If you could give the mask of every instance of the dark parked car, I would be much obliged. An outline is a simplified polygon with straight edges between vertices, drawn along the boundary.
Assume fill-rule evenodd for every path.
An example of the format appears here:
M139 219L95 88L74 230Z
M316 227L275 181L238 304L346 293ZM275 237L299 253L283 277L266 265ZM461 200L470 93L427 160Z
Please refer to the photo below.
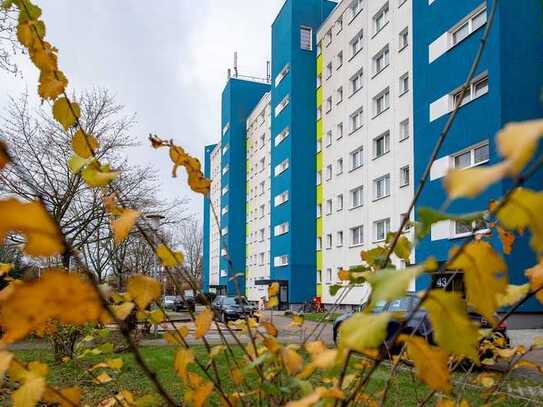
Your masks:
M409 335L414 332L414 335L425 338L429 343L433 343L432 327L426 311L420 308L414 315L412 319L402 328L401 333ZM420 300L418 296L414 294L409 294L402 298L388 303L383 302L378 304L372 309L371 313L392 312L403 312L408 315L416 306ZM351 317L355 313L351 312L342 315L335 320L333 326L333 338L336 345L338 341L339 329L343 321ZM387 341L400 328L401 320L391 319L388 324L387 329ZM396 353L397 349L392 349L390 353ZM359 312L366 308L363 304Z
M195 302L193 297L189 296L185 296L184 298L179 296L176 299L173 306L173 310L176 312L188 311L195 312Z
M232 320L237 320L242 318L245 316L253 316L256 310L255 306L249 304L247 300L243 297L225 296L220 295L216 297L212 304L212 306L218 318L225 323Z

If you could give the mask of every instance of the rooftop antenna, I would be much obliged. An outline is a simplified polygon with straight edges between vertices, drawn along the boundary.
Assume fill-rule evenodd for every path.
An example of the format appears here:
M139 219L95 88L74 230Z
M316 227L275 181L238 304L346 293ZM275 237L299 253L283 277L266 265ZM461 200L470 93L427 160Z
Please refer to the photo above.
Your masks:
M237 52L238 51L234 52L234 77L238 78L238 56Z
M229 67L227 70L227 79L228 81L231 77L231 70Z
M270 67L270 62L269 59L266 63L266 80L269 84L271 82Z

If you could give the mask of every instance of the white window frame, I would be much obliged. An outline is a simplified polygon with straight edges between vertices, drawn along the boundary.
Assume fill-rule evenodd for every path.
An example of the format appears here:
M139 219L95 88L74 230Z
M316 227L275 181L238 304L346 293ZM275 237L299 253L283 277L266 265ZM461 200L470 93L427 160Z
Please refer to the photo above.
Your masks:
M410 119L408 118L400 122L399 127L399 141L403 141L409 138L410 136Z
M455 47L475 32L486 24L488 19L486 2L485 2L454 26L448 31L448 36L449 48ZM484 21L480 26L474 28L473 23L475 19L483 14L483 12L485 16ZM467 30L465 36L457 40L454 36L458 33L467 25Z
M336 54L337 65L336 70L340 69L342 67L344 59L343 52L344 51L339 51L337 55Z
M305 26L300 26L300 49L308 51L312 51L313 49L313 31L311 27ZM304 36L304 33L309 35Z
M289 159L287 158L285 159L277 165L275 166L274 171L274 176L277 176L281 174L286 171L289 167Z
M476 229L480 221L474 221L471 223L471 227L460 222L452 221L451 219L450 224L450 239L454 239L467 237L475 235L486 235L491 233L491 231L486 225L480 229ZM460 224L467 226L471 230L459 233L456 226Z
M330 181L332 180L333 170L331 163L326 166L325 179L326 181Z
M409 165L405 165L400 168L400 179L399 186L402 187L408 186L410 183L410 167Z
M374 222L374 242L380 242L386 240L387 235L390 231L390 218L386 218L384 219L378 220ZM380 224L383 224L383 237L378 236L378 228Z
M376 95L373 99L374 111L374 118L380 115L386 111L390 108L390 89L391 88L387 87ZM379 101L382 100L382 103Z
M363 78L364 80L363 72L363 68L361 68L350 78L351 96L358 92L359 90L363 88Z
M382 176L375 179L374 179L373 183L374 191L374 199L375 201L386 198L390 196L391 185L390 184L390 174L386 174ZM380 182L384 182L384 190L382 195L378 195L378 186Z
M363 154L363 150L364 152L363 146L361 146L350 152L350 171L353 171L357 169L362 167L364 163Z
M363 225L359 225L352 227L349 229L350 233L350 247L355 247L360 246L364 244L364 229ZM355 239L355 236L357 236L357 239Z
M349 6L349 7L351 11L351 19L349 23L350 23L362 12L363 8L363 4L364 0L353 0Z
M450 168L465 169L471 168L485 164L490 161L490 149L489 140L485 140L481 142L470 146L462 150L455 153L450 156ZM470 165L461 168L456 166L456 158L465 154L470 153ZM488 158L479 162L475 162L475 151L486 146L488 150Z
M279 224L274 227L274 236L280 236L288 233L289 231L289 222L284 222L280 224Z
M389 5L388 0L379 11L375 14L373 18L374 36L376 35L386 27L390 21L389 13L390 13ZM381 19L382 17L382 23L381 21L380 23Z
M362 107L360 107L354 112L349 116L351 129L351 134L363 127L363 115L364 111Z
M333 211L333 204L332 199L327 199L325 203L325 210L326 210L325 214L327 215L331 215Z
M340 140L343 136L343 122L336 124L336 140Z
M387 43L387 45L377 52L373 58L374 76L376 76L384 70L390 65L390 55L389 46ZM377 62L381 60L382 57L382 64L381 64Z
M326 240L325 238L326 244L325 248L328 250L332 249L333 243L333 237L331 233L330 234L326 234Z
M336 160L336 175L341 175L343 172L343 158L341 157Z
M280 267L287 266L289 263L289 256L287 255L281 255L279 256L275 256L274 259L274 267Z
M363 185L357 187L350 190L350 209L354 209L363 206L364 202L364 189ZM355 194L358 194L358 201L355 205Z
M279 206L283 204L289 200L289 192L290 191L286 190L278 194L274 197L274 205L275 207Z
M351 52L351 59L353 58L362 51L364 47L363 44L364 36L364 32L362 28L351 40L349 43L350 48Z
M399 44L398 51L400 52L409 46L409 27L405 27L398 35Z
M343 100L344 91L343 90L343 86L341 86L336 90L337 100L336 105L339 105Z
M465 105L485 95L489 92L489 82L488 73L484 72L472 81L468 88L465 92L462 100L460 103L460 107ZM450 93L450 110L452 111L456 106L457 101L462 93L462 86ZM484 92L476 95L477 86L486 82L486 86Z
M336 200L336 211L340 211L343 210L344 202L344 197L342 193L341 193L337 195Z
M342 247L343 245L344 236L343 235L343 231L337 231L336 234L336 247Z
M385 155L390 152L390 131L387 131L373 139L373 158L376 159L381 157ZM383 144L382 149L382 150L379 155L378 153L378 146L381 141L381 139Z
M291 97L287 94L278 104L275 108L275 117L276 117L288 106L290 98Z
M399 94L400 98L402 96L410 90L409 81L409 72L407 72L400 76L399 81Z

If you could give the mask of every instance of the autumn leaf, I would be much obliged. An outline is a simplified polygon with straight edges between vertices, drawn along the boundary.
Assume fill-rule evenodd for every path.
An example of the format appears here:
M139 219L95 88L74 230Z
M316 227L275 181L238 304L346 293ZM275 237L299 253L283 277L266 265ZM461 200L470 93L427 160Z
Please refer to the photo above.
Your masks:
M266 303L266 307L267 309L271 309L279 305L279 301L277 296L273 296L269 298L269 299Z
M40 71L45 72L52 72L58 70L57 59L57 49L53 47L50 43L46 42L36 42L30 52L31 59L34 64Z
M194 355L191 349L180 348L177 352L175 358L174 366L176 373L182 380L186 382L188 378L188 371L187 369L188 365L194 361Z
M54 391L49 388L46 389L42 397L42 400L48 403L53 405L57 405L60 407L72 407L80 405L81 391L80 387L68 387L70 388L65 388Z
M292 320L290 324L290 325L298 327L304 324L304 316L301 314L293 314L292 316Z
M110 375L106 374L108 373L103 372L95 378L95 383L100 384L104 384L112 381L113 380Z
M409 239L405 236L400 236L394 248L394 253L397 257L406 261L407 262L411 261L410 260L411 253L412 249L412 245Z
M0 212L3 216L0 217L0 243L3 242L8 233L17 232L26 235L26 243L23 250L27 254L33 256L52 256L60 254L64 249L62 236L56 224L50 217L46 209L37 201L23 203L13 198L4 200L0 200Z
M278 331L274 324L270 322L266 321L261 321L260 323L264 328L265 329L267 334L273 336L273 337L277 337L278 335Z
M42 377L31 375L24 382L19 388L12 393L13 407L34 407L41 398L45 390L46 386L46 380Z
M106 363L109 368L116 370L120 370L124 364L123 359L119 358L114 358L116 359L107 359L105 363Z
M496 214L501 224L508 230L516 230L521 233L528 227L531 232L530 244L534 251L539 253L543 253L543 213L541 209L543 206L543 192L537 192L523 188L517 188L512 193Z
M0 263L0 277L9 273L13 268L14 267L12 263Z
M444 180L444 185L451 200L463 197L468 198L472 198L477 196L489 186L494 183L502 179L507 173L509 166L505 161L494 166L490 166L464 169L454 169L449 171Z
M497 295L506 293L508 283L506 274L507 267L503 259L495 252L490 243L483 241L471 241L450 264L451 269L458 269L464 271L464 280L466 288L466 298L468 303L472 305L488 320L495 324L495 313L498 307ZM460 249L452 248L449 255L452 259Z
M130 302L125 302L119 305L112 305L111 308L116 319L123 321L124 320L129 316L132 311L134 307L134 303Z
M288 347L280 349L280 355L284 365L289 375L294 375L302 370L304 362L303 358L298 354L295 350Z
M366 262L370 266L379 269L383 266L386 256L388 250L384 247L380 246L376 246L376 247L366 251L362 250L360 254L362 261Z
M206 382L198 386L193 392L192 396L192 400L194 407L202 407L206 401L213 391L214 386L212 382Z
M156 250L156 254L159 258L163 266L172 268L180 265L184 262L184 257L182 252L177 252L170 249L165 245L161 243L157 246Z
M273 282L268 288L268 296L270 297L278 295L280 287L278 282Z
M508 285L505 294L498 294L496 298L498 303L498 307L503 307L515 305L517 303L527 295L530 291L530 284L526 284L522 285Z
M518 175L526 165L532 158L537 149L539 140L543 134L543 120L534 120L516 123L509 123L497 134L496 139L498 150L502 156L506 158L509 164L511 175Z
M540 288L543 287L543 259L541 259L539 263L535 266L529 269L525 273L529 280L532 291L539 290L535 296L543 305L543 289Z
M131 230L135 224L137 220L140 215L140 212L133 209L127 208L123 209L119 217L115 219L111 222L112 230L113 235L115 243L118 244L125 240Z
M144 310L149 304L151 302L159 298L161 294L161 287L159 282L155 279L147 276L139 275L133 275L128 279L127 288L128 293L130 294L136 304L138 305L139 309Z
M55 100L60 95L64 92L68 84L68 80L62 71L57 70L52 72L47 72L43 71L40 75L39 82L38 93L42 98L46 99Z
M367 348L376 348L382 344L386 337L386 328L391 317L390 313L371 314L361 313L357 313L346 320L340 325L339 332L339 342L338 349L341 350L347 348L363 353Z
M84 167L92 163L94 159L90 158L89 159L85 159L81 157L76 154L74 154L69 158L67 163L70 170L73 174L79 174Z
M449 376L448 361L449 357L447 353L438 347L432 346L424 339L420 337L404 335L400 335L398 340L407 344L407 353L409 358L413 360L415 364L416 374L419 378L431 388L438 391L450 392L452 388Z
M11 160L11 159L8 153L7 147L4 142L3 143L0 139L0 170L6 166Z
M204 337L209 330L211 326L213 320L214 314L212 310L208 308L206 308L196 316L195 321L195 338L200 338Z
M436 223L445 220L452 220L467 225L473 224L473 222L482 220L486 214L486 211L482 211L459 215L457 215L446 213L427 207L423 207L418 210L417 238L421 239L431 231L431 226Z
M39 44L39 40L44 38L46 30L45 25L43 21L35 21L27 20L18 24L17 29L17 38L20 43L27 48L32 49L38 44Z
M373 272L364 272L363 275L366 280L371 284L372 289L370 306L370 310L378 303L382 301L390 301L403 296L414 279L424 271L424 267L410 267L404 270L388 269L384 269Z
M78 130L72 138L71 143L73 151L79 156L83 158L89 158L93 156L98 146L98 141L94 136L89 134L85 134L82 130ZM63 99L59 99L56 103L57 103Z
M15 285L12 294L1 302L0 325L5 329L5 334L2 338L2 342L11 343L25 337L35 329L42 328L46 322L53 319L63 323L72 324L80 324L98 320L102 310L101 303L94 287L77 273L69 273L55 269L43 272L39 280L30 281Z
M434 337L436 341L446 352L455 354L461 356L465 356L478 363L478 352L477 350L479 341L477 328L468 316L465 303L459 293L455 292L447 292L438 289L430 290L429 295L422 305L428 312L430 320L434 329Z
M81 176L88 186L97 187L105 186L112 182L119 175L119 171L112 171L108 165L100 165L95 161L91 161L81 172Z
M509 255L512 251L513 244L515 241L515 235L512 233L506 230L500 226L497 226L498 235L502 244L504 254Z
M3 379L6 371L9 367L13 358L13 354L9 352L4 350L0 350L0 382L3 382Z

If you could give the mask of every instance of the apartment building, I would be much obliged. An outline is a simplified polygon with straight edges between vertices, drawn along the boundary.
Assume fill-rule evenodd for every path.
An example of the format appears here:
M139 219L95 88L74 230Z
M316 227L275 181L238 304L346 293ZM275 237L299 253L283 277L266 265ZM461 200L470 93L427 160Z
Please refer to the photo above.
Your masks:
M437 161L433 164L429 183L423 192L418 206L441 207L447 196L442 186L443 177L450 168L465 168L494 164L500 160L496 152L495 135L506 123L543 117L540 95L543 84L541 65L543 60L542 9L539 1L501 1L497 3L496 14L485 49L469 90L460 102L459 91L468 74L489 21L495 1L468 0L457 2L431 0L413 2L414 88L415 180L422 176L434 145L456 103L461 103L460 111L442 147ZM420 242L417 248L417 259L422 260L431 255L442 261L446 260L450 248L461 243L463 238L482 232L496 247L502 248L497 236L488 236L485 230L475 231L472 227L445 221L434 225L429 236ZM509 269L509 278L512 284L525 283L524 270L537 262L528 245L529 235L517 237L512 254L505 256ZM447 210L453 213L463 213L487 209L490 201L503 195L510 186L510 182L504 181L494 185L476 198L455 201ZM440 274L417 279L417 290L432 284L438 287L444 279ZM520 307L526 319L535 312L543 312L542 307L533 300ZM539 174L527 183L539 190L543 184L543 176ZM458 275L453 285L462 286L462 276Z
M341 1L322 25L317 34L318 48L316 89L317 107L317 182L317 270L318 292L324 303L334 303L341 297L341 303L355 305L366 300L370 290L364 285L330 295L329 288L339 283L338 272L361 264L360 252L383 243L388 232L397 230L413 196L412 168L413 164L412 110L411 74L412 70L411 21L411 1L384 0L374 1ZM397 258L392 261L401 269L404 265Z
M248 300L257 302L262 297L267 297L267 286L261 282L270 279L270 258L271 188L270 183L271 175L271 93L267 92L260 100L247 120L247 169L246 180L247 184L246 225L246 295Z

